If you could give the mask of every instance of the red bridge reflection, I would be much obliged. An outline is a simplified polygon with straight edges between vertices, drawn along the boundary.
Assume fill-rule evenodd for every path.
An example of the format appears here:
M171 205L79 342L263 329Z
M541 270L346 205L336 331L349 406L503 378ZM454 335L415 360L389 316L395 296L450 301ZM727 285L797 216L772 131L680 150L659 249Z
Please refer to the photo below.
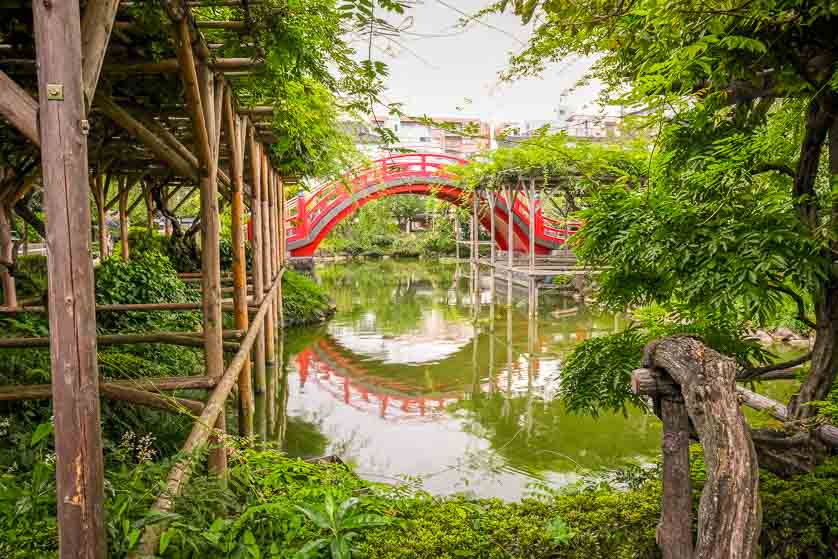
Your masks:
M296 361L301 387L311 382L344 404L367 413L376 413L380 418L393 421L406 420L433 420L443 412L447 406L470 396L473 391L488 392L501 390L507 383L501 378L528 374L518 361L512 361L511 371L504 366L504 374L473 384L463 381L468 372L462 368L462 359L445 359L462 374L458 379L445 383L434 382L431 387L423 387L372 371L359 364L363 359L348 357L344 349L336 346L328 335L296 355ZM470 358L472 349L470 344L459 353L467 353Z

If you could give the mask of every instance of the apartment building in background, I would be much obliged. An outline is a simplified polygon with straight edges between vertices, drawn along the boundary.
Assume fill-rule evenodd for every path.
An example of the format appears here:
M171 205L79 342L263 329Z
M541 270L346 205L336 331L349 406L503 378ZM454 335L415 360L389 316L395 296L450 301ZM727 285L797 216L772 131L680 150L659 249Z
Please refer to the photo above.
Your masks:
M467 159L479 152L489 148L491 132L489 123L477 118L449 117L428 117L434 122L442 125L430 124L420 117L402 116L392 116L384 118L378 117L368 123L351 123L350 132L355 137L358 148L368 157L372 159L383 157L401 150L407 150L419 153L427 153L442 154ZM379 126L392 132L399 141L387 150L383 149L377 129Z

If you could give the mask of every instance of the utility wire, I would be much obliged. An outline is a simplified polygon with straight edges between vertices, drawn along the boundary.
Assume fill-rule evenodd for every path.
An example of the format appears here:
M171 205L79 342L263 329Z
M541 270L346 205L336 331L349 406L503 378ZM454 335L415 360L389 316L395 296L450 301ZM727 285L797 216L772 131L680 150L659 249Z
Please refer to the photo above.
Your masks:
M436 0L437 3L459 14L464 17L466 21L473 21L487 28L503 34L513 39L521 46L525 47L528 45L515 35L501 28L488 23L476 16L468 13L450 4L443 0Z

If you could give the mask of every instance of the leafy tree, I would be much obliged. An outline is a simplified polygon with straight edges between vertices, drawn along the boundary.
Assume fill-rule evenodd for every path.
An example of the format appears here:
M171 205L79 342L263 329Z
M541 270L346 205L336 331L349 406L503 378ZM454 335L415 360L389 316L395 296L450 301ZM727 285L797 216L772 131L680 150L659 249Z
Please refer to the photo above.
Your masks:
M679 0L662 5L651 0L574 2L502 0L491 9L512 10L526 20L539 20L530 48L514 58L507 78L540 73L548 62L572 54L601 54L590 75L605 81L609 100L644 108L651 128L658 131L656 154L649 157L647 186L630 190L617 185L597 192L584 216L588 222L577 240L578 254L590 263L611 266L601 277L604 299L615 305L636 305L654 302L680 308L680 320L717 316L735 317L737 323L764 323L788 303L798 308L798 318L815 332L810 372L790 406L791 417L801 420L817 413L811 402L825 399L833 386L838 365L838 271L832 264L838 244L838 212L834 195L838 170L837 80L834 74L838 45L834 32L835 8L827 3L806 0L753 2Z

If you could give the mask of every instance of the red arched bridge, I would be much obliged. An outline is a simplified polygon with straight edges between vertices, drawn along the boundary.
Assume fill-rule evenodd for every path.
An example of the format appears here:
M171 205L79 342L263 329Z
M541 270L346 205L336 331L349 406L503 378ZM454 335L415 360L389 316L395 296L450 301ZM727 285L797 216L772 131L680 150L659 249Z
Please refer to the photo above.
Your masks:
M402 194L413 194L433 196L456 205L469 207L474 193L465 192L457 185L455 177L448 170L451 166L467 164L464 160L449 156L433 154L405 154L378 160L366 167L354 171L338 180L326 183L312 192L298 197L296 207L290 203L286 226L288 247L293 256L312 256L322 240L338 223L369 202L387 196ZM514 251L529 251L530 213L527 200L522 193L515 192L511 201L514 236L510 244L508 239L509 202L498 193L493 217L484 212L480 218L481 225L490 231L491 219L495 219L495 242L504 251L511 245ZM563 227L562 223L544 215L540 200L535 201L535 250L537 254L548 254L552 250L561 248L576 226Z

